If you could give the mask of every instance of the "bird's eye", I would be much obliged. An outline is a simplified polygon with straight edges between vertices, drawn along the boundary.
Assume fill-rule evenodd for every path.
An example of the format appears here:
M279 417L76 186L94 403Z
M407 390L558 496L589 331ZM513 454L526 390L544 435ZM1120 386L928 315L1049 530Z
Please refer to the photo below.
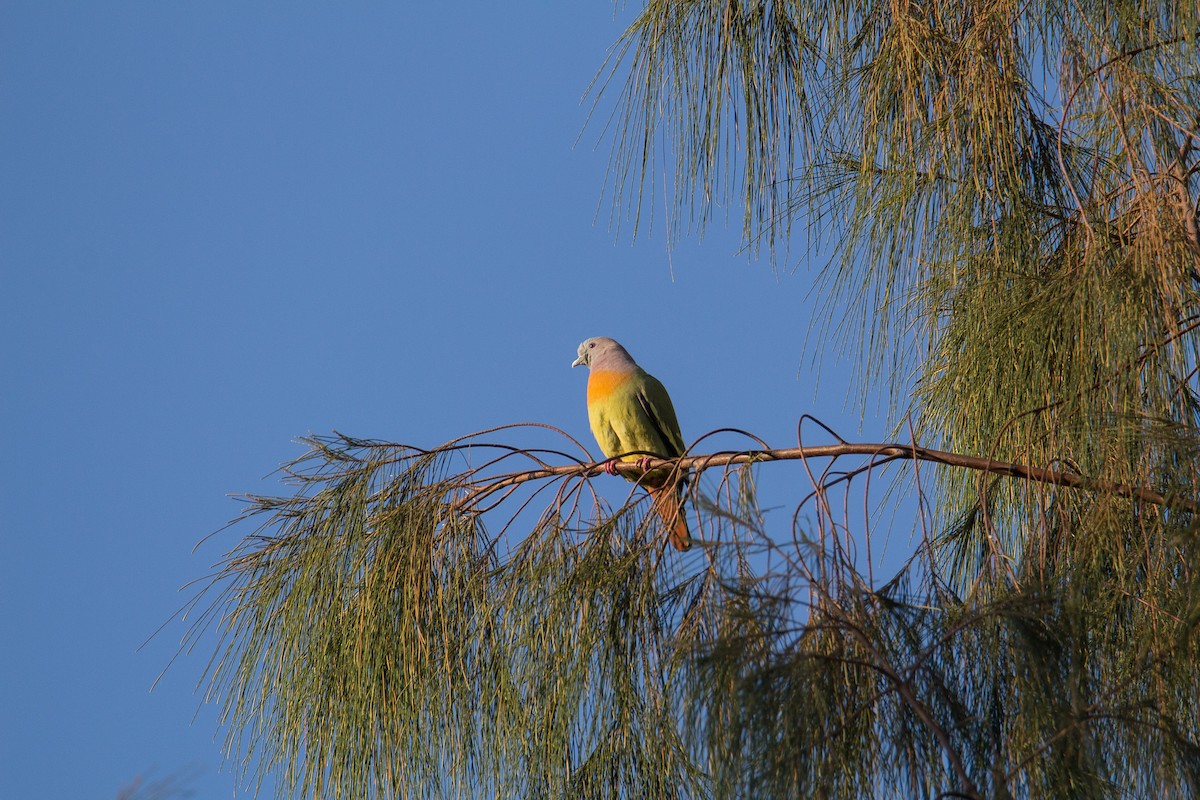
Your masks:
M589 343L589 349L596 347L594 341L593 343Z

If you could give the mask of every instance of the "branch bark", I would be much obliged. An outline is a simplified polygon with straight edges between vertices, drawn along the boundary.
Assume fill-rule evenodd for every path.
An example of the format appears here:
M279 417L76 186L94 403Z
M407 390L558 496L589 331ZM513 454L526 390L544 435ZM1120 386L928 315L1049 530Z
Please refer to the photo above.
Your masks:
M1165 494L1150 488L1090 477L1068 470L1038 467L899 443L842 443L779 449L766 449L684 456L676 459L662 459L643 451L623 455L647 456L643 464L615 461L615 472L633 476L641 474L644 466L650 469L706 470L710 468L752 463L859 455L882 458L886 461L899 460L924 461L1053 485L1113 495L1169 508L1195 512L1200 511L1200 501L1189 497ZM604 466L614 459L590 463L549 467L503 475L471 487L460 506L470 508L495 492L527 482L546 478L571 476L590 477L604 472Z

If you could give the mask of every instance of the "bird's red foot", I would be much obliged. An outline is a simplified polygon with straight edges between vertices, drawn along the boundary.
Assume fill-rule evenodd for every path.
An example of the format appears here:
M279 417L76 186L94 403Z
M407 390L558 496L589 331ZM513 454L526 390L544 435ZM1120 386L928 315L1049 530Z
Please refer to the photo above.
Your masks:
M648 471L650 463L652 459L647 456L643 456L636 462L639 468L643 471Z
M617 461L615 459L604 462L603 469L608 475L614 476L618 474L617 469Z

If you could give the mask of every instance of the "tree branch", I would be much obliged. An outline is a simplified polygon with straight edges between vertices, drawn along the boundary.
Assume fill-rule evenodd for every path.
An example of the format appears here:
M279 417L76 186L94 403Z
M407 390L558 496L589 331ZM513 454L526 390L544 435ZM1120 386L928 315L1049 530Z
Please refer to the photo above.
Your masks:
M1038 467L898 443L843 443L780 449L766 449L684 456L676 459L662 459L641 450L623 455L647 456L643 465L631 462L615 461L615 472L634 477L641 475L644 466L650 469L703 470L711 468L763 462L860 455L891 460L924 461L1007 476L1030 481L1114 495L1155 505L1192 512L1200 511L1200 500L1163 493L1150 488L1090 477L1068 470ZM555 477L589 477L601 474L612 459L596 462L546 467L494 477L467 487L468 495L458 504L462 508L471 508L497 491L531 481Z

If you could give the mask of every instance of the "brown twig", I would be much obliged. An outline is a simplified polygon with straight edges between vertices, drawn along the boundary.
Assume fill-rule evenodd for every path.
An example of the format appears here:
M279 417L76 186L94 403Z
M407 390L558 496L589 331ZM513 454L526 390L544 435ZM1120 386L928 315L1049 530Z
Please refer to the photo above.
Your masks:
M1111 494L1160 506L1196 512L1200 510L1200 500L1164 494L1150 488L1085 476L1073 471L1038 467L898 443L841 443L778 449L766 449L693 455L674 459L662 459L641 450L624 455L647 456L644 466L652 469L706 470L711 468L753 463L860 455L891 460L909 460L935 463L1058 486ZM556 477L590 477L601 474L611 459L597 462L548 467L498 476L471 489L459 506L470 509L478 500L502 489L532 481ZM644 471L638 463L617 461L613 467L616 472L635 477Z

